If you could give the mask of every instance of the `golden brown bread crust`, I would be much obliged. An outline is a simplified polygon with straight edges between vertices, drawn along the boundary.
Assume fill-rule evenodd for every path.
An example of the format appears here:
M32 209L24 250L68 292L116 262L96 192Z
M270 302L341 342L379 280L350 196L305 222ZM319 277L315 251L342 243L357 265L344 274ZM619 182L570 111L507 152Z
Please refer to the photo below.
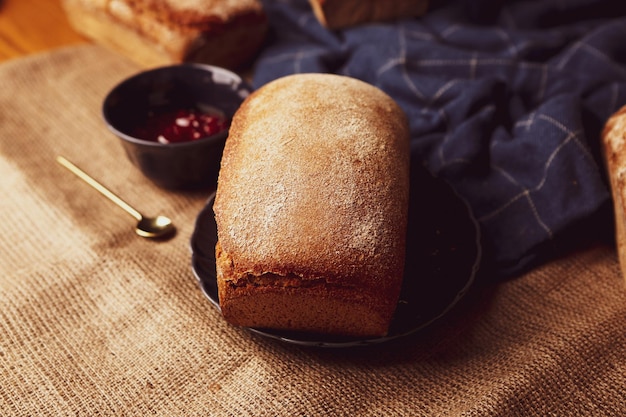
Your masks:
M276 80L250 95L234 116L224 151L214 207L218 229L217 270L221 306L225 318L235 324L256 327L293 328L320 332L359 335L380 335L386 332L398 298L403 272L409 190L409 132L405 114L391 98L375 87L351 78L326 74L299 74ZM310 306L304 309L303 298L318 306L315 317L308 317ZM266 313L268 306L274 306L271 314ZM341 321L333 311L341 311Z
M606 123L602 133L602 142L607 172L609 177L613 200L616 232L616 242L622 273L626 283L626 209L625 203L626 199L626 105L620 109L620 110L610 117Z
M242 66L259 50L267 31L266 17L259 0L62 0L70 23L77 31L123 54L145 66L155 66L183 62L199 62L233 68Z
M399 18L421 16L427 11L429 0L395 0L391 1L387 0L309 0L315 15L321 24L331 29L337 29L365 23L385 21Z

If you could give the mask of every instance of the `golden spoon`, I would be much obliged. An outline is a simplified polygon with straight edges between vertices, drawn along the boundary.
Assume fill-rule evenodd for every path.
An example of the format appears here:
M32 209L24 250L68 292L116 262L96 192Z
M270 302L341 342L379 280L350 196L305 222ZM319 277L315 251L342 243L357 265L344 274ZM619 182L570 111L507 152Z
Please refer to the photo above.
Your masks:
M165 237L171 234L175 231L175 227L169 218L160 215L154 218L150 217L145 217L138 211L129 205L124 201L101 184L99 183L75 165L62 156L57 156L57 161L66 168L83 180L120 207L137 220L136 233L140 236L148 238L160 238Z

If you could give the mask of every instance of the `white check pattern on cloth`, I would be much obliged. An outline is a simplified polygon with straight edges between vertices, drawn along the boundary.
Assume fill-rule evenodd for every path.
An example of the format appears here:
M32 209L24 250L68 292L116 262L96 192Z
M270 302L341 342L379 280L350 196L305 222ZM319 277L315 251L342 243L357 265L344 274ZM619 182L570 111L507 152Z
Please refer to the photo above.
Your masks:
M405 111L410 121L413 163L423 164L435 175L448 181L469 204L481 226L486 266L494 275L508 275L520 272L549 246L559 246L558 237L585 219L593 218L610 199L598 152L600 131L606 119L626 102L626 6L606 0L535 1L503 3L494 21L488 24L474 22L465 1L449 2L446 6L430 10L425 16L388 23L374 23L332 32L322 27L314 16L306 0L286 0L264 3L277 37L258 59L253 80L256 87L284 75L307 72L329 72L355 77L377 86L393 97ZM472 4L473 10L481 10L478 4ZM487 6L498 2L484 0Z

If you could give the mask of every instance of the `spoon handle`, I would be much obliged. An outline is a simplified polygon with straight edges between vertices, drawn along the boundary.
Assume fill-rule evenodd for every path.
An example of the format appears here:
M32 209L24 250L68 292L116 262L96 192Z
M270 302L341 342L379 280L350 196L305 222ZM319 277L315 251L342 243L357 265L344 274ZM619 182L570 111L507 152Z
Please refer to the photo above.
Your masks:
M124 210L137 220L141 220L143 216L136 210L101 184L87 174L71 162L62 156L57 156L57 162L69 170L87 183Z

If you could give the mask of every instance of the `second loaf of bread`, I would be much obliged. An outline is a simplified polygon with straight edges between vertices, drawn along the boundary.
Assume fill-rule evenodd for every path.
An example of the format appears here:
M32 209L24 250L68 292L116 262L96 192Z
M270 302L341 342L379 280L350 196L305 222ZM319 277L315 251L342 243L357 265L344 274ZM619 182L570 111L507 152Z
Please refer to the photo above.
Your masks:
M409 191L409 135L406 117L397 104L379 89L352 78L326 74L302 74L284 77L268 84L249 96L234 117L224 151L214 206L218 232L216 252L219 296L223 317L235 325L359 336L386 334L397 303L403 275Z
M235 69L248 63L260 48L269 27L260 0L73 0L61 0L69 21L78 32L124 55L145 67L161 66L185 62L197 62Z

